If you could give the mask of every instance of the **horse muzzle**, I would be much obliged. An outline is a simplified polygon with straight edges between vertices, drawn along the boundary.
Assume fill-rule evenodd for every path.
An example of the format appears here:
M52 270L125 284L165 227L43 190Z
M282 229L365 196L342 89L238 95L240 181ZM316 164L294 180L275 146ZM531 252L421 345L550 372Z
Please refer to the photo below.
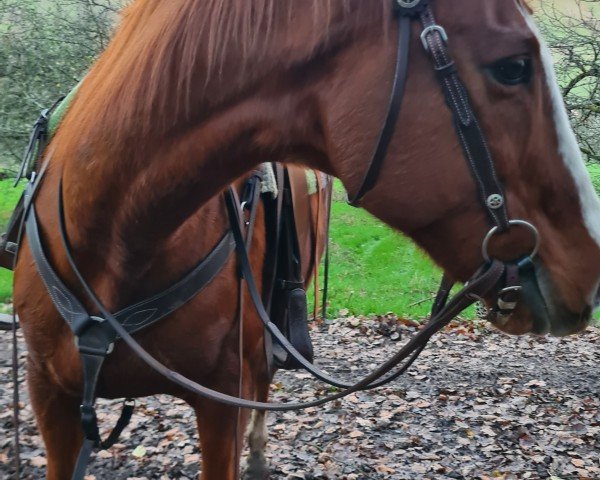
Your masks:
M592 318L592 306L585 306L581 312L571 312L563 303L556 291L545 269L539 260L534 260L519 271L520 282L519 299L514 309L509 314L504 314L497 308L488 308L486 318L499 329L507 333L518 335L530 333L537 335L543 335L548 334L559 337L575 334L587 328ZM493 305L498 303L498 299L486 300L486 305Z

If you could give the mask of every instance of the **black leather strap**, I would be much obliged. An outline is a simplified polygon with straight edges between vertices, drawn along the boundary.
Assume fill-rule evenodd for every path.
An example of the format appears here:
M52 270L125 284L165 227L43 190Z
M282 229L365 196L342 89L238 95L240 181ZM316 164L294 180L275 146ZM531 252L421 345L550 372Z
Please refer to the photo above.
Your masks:
M31 201L34 193L34 184L29 182L25 189L24 200L24 221L30 249L40 276L52 301L62 318L66 321L76 338L83 371L83 388L81 411L81 422L85 440L79 455L72 480L83 480L93 447L108 448L116 442L131 418L134 406L130 400L126 401L117 424L104 443L100 438L95 410L95 392L98 379L105 357L112 350L112 345L117 338L115 331L104 319L90 315L74 294L69 290L56 273L49 262L43 250L35 209ZM206 259L182 280L163 292L117 313L115 317L122 321L128 332L135 332L168 315L195 296L222 268L231 254L235 246L232 235L228 232ZM62 213L62 189L59 185L59 208Z
M453 287L455 283L450 277L444 274L441 281L440 286L438 290L432 306L431 313L431 317L434 317L439 314L446 305L450 294Z
M79 452L74 471L72 476L72 480L81 480L85 479L85 476L92 452L93 452L95 445L95 441L85 439Z
M242 399L218 392L203 386L171 370L152 356L139 344L104 306L82 276L73 258L70 245L65 228L64 211L62 204L62 194L59 194L59 229L65 255L72 270L85 293L108 323L139 358L151 368L177 385L193 393L229 406L261 410L286 411L318 406L343 397L359 390L375 386L376 382L391 371L406 358L410 362L414 360L416 350L423 348L431 336L445 325L460 312L473 303L475 296L484 296L496 286L504 271L504 267L500 262L494 261L454 297L437 317L432 319L423 329L396 354L372 373L349 388L336 394L307 403L273 404ZM233 197L227 194L228 210L235 220L232 226L242 270L255 307L263 323L270 323L253 280L251 267L245 250L237 213L238 205L231 205ZM294 350L282 334L276 330L270 329L276 340ZM297 361L307 361L300 356Z
M505 196L503 189L498 179L489 149L483 133L471 105L467 91L459 77L453 61L448 49L443 28L436 24L431 6L428 6L419 14L423 28L422 38L426 44L439 82L443 91L447 104L453 115L454 125L466 160L477 186L481 203L488 214L492 223L505 232L509 227Z
M278 342L294 359L304 369L318 379L333 386L354 391L379 387L396 378L396 373L385 378L386 374L412 353L415 349L419 348L428 341L431 336L445 325L467 306L461 307L451 318L446 318L449 310L454 312L457 307L455 303L450 302L438 317L433 318L415 338L391 360L385 363L362 381L355 384L338 380L312 364L297 351L277 327L270 320L263 306L254 282L251 268L247 253L243 247L243 238L240 226L233 220L231 226L236 242L238 257L254 306L265 327L272 336L274 341ZM503 264L494 261L489 267L494 272L495 280L492 285L486 283L486 293L494 287L500 279L504 270ZM227 206L230 218L234 219L238 216L236 212L236 203L231 194L226 194ZM476 301L467 294L464 299L469 305ZM473 287L472 283L465 287L467 291ZM454 298L462 298L460 294ZM440 315L445 320L440 320Z
M411 28L410 27L411 22L409 16L398 15L398 37L397 54L391 94L387 111L385 122L380 134L375 151L371 159L367 168L366 173L360 186L353 196L348 199L348 203L353 206L357 207L362 199L375 185L379 176L381 168L394 132L399 114L404 93L407 75Z
M115 318L126 328L129 333L135 333L153 324L166 317L188 302L203 290L222 269L234 250L236 245L231 232L227 232L212 251L189 273L179 281L170 287L156 295L124 309L114 314Z
M51 107L42 111L33 126L29 141L16 176L14 185L17 186L20 180L25 177L30 178L32 173L39 168L38 162L45 149L48 138L48 123L51 115L65 97L63 96L58 99Z
M394 131L401 106L408 70L408 60L411 29L411 17L419 16L424 29L421 38L432 59L435 73L453 117L455 128L465 157L477 186L480 201L493 224L503 232L509 229L509 219L506 208L506 197L497 175L487 143L470 103L467 91L460 79L454 62L448 51L446 34L443 28L436 24L432 9L427 0L416 1L394 0L393 5L398 17L398 49L392 91L385 122L373 156L370 161L362 182L355 194L349 200L349 205L358 206L364 195L373 188L376 183Z
M235 244L232 234L228 232L206 258L201 261L195 268L180 281L158 294L113 314L129 333L137 332L155 323L169 315L186 303L203 289L221 270L235 248ZM80 302L65 285L55 272L46 257L41 241L35 209L32 205L31 210L26 219L26 229L31 251L35 261L37 269L49 295L60 314L69 325L75 335L80 335L83 330L88 327L93 320ZM32 189L28 185L27 193Z

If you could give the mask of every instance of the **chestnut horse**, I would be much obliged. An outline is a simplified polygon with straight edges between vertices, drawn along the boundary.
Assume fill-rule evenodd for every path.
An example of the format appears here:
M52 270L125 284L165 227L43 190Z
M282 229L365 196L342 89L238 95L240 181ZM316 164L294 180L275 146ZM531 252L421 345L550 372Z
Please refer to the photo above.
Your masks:
M218 240L223 213L214 198L223 188L262 161L298 163L338 176L350 193L358 190L385 117L396 53L396 25L390 0L136 0L127 10L114 39L91 70L49 148L52 162L35 203L43 232L43 242L58 273L70 287L77 286L61 245L56 211L58 178L63 177L66 224L78 266L106 306L114 310L174 282ZM548 51L523 0L429 0L434 12L450 38L448 46L485 134L511 217L526 220L537 226L541 239L534 278L522 291L522 300L512 314L496 321L506 332L568 334L584 329L598 300L600 273L600 204L585 170L559 91ZM489 230L488 218L477 197L477 188L464 159L449 112L415 26L404 101L378 181L362 201L363 208L413 238L454 280L465 281L482 263L481 243ZM81 395L81 371L71 333L51 303L24 244L15 275L15 301L29 350L28 377L32 403L48 454L48 479L69 478L81 439L77 408ZM232 395L238 392L236 329L237 294L233 263L197 298L168 319L139 334L138 341L164 363L192 379ZM120 343L102 370L99 395L109 397L137 396L165 392L185 398L197 411L205 479L233 479L238 474L237 410L185 394L151 371ZM250 310L244 323L244 397L266 399L269 384L262 354L263 333L257 318ZM500 259L514 259L531 248L530 237L517 228L495 238L491 254ZM252 459L262 463L262 415L258 415L251 436ZM260 269L261 241L251 255L255 270Z

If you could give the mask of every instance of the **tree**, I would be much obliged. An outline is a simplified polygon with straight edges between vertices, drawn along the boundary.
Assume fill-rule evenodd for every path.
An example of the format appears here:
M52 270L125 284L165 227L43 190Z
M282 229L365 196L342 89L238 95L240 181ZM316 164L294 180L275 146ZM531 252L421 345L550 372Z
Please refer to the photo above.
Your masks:
M31 125L40 111L53 103L56 99L65 94L79 81L95 58L108 42L117 12L123 2L119 0L55 0L51 2L36 0L3 0L0 4L0 167L13 169L21 156Z
M582 150L588 160L600 161L600 0L572 0L568 11L558 7L556 2L546 2L542 3L541 27L553 53L565 102Z

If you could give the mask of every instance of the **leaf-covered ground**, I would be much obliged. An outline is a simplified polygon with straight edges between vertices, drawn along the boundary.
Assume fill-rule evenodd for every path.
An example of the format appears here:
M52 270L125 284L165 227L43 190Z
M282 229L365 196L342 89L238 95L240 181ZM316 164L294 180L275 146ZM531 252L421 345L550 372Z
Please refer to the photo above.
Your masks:
M554 479L600 479L600 376L600 330L593 328L578 336L562 339L547 338L509 337L473 323L455 325L438 335L406 377L388 388L357 394L326 408L296 413L269 415L270 444L267 451L274 479ZM142 400L130 428L116 447L95 457L89 473L97 479L155 479L196 478L199 470L193 412L183 403L164 396ZM319 363L341 376L356 377L386 358L415 330L411 324L394 318L360 319L350 317L314 328L314 336ZM11 399L9 334L2 332L0 342L0 478L10 478L12 421L9 405ZM25 396L21 432L26 478L43 479L45 458ZM273 398L309 400L319 391L305 373L284 373L277 375ZM101 401L102 422L116 421L117 403Z

